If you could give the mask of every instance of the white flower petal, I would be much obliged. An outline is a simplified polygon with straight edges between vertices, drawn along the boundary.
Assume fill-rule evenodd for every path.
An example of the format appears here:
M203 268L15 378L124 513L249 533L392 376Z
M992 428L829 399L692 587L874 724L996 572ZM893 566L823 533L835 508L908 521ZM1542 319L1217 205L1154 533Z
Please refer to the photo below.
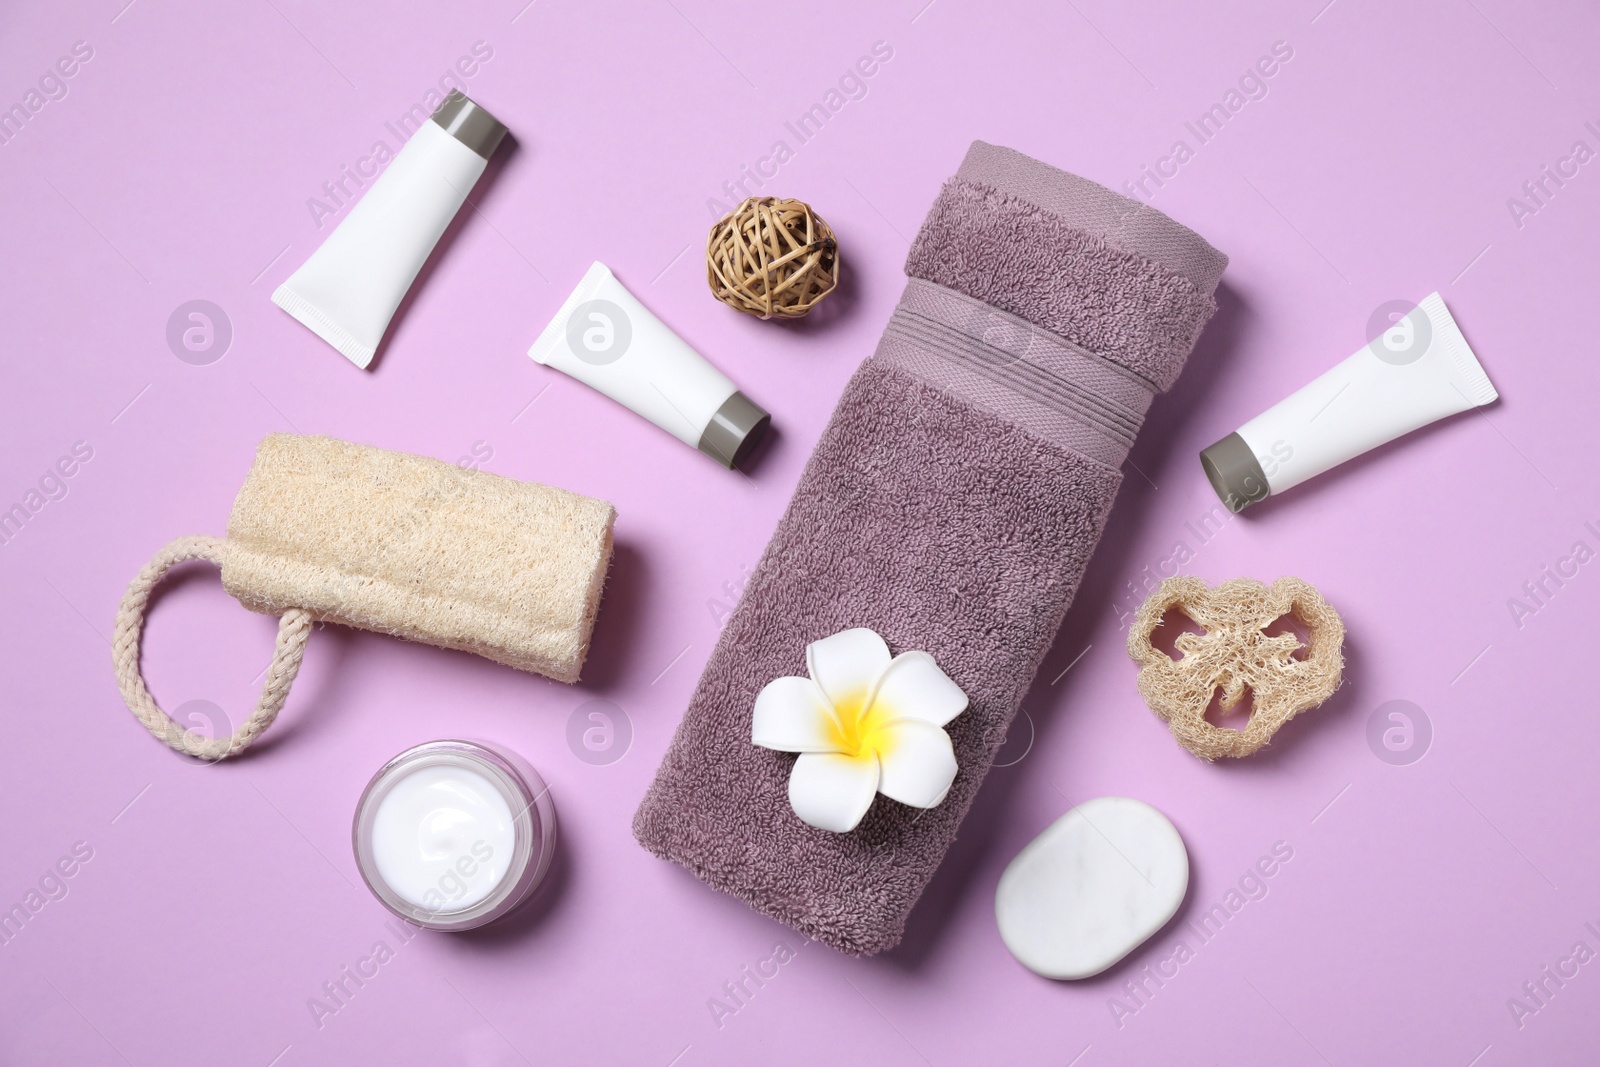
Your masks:
M870 756L858 758L829 753L805 753L797 758L789 783L789 796L794 813L807 824L829 831L843 833L854 829L866 813L876 794L879 781L879 762Z
M916 719L901 719L888 724L881 729L887 736L878 751L882 767L878 790L888 797L914 807L930 809L944 800L957 773L957 762L949 736L942 729Z
M917 719L941 728L968 707L968 697L937 665L933 657L923 651L909 651L894 658L881 677L872 703L875 710L891 719Z
M755 700L752 719L752 742L759 746L783 752L839 752L839 730L831 708L818 686L808 678L788 676L778 678L767 684Z
M808 644L806 652L808 671L829 699L842 712L863 707L872 687L891 660L887 645L878 634L868 628L852 628Z

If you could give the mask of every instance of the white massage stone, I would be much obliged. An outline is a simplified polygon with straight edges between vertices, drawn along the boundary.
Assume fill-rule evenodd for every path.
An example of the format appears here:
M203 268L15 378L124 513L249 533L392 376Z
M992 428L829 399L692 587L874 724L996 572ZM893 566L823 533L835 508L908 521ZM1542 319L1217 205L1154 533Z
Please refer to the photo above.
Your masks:
M996 893L996 916L1002 940L1020 963L1042 976L1058 979L1078 979L1092 976L1112 966L1165 925L1184 899L1190 874L1186 849L1174 825L1155 808L1135 799L1108 796L1092 799L1070 810L1033 840L1012 861L1001 876Z

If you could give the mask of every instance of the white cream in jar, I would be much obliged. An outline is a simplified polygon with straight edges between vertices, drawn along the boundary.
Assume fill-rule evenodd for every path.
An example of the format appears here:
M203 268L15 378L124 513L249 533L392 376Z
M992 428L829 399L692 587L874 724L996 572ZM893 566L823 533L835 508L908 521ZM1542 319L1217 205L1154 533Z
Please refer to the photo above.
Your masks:
M547 788L536 772L515 754L481 742L448 740L420 745L393 758L371 780L358 805L353 830L355 856L364 880L383 904L404 919L430 929L463 930L481 926L507 913L532 894L548 869L554 847L555 817Z

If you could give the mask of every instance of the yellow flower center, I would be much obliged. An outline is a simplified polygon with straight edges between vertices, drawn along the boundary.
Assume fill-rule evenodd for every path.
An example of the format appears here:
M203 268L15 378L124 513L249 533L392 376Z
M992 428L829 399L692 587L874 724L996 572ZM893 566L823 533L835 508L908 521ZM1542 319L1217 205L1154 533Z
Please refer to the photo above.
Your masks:
M862 688L835 702L833 706L837 722L833 724L831 739L839 751L852 758L861 759L875 758L885 754L891 742L891 736L886 727L893 717L883 701L874 701L871 706L867 706L868 689Z

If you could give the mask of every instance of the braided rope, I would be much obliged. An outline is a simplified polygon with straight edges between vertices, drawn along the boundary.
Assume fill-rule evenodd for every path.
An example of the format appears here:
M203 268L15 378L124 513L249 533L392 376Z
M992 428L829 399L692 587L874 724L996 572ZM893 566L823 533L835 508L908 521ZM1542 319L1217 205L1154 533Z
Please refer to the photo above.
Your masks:
M303 609L290 609L281 616L273 658L269 666L258 705L240 729L230 737L206 738L179 725L153 700L140 671L140 647L146 607L152 591L174 565L199 558L221 567L227 546L226 539L204 536L189 536L170 541L133 579L120 605L113 637L113 660L120 692L131 713L155 736L181 753L213 762L237 754L252 743L274 720L283 706L300 667L313 618Z

